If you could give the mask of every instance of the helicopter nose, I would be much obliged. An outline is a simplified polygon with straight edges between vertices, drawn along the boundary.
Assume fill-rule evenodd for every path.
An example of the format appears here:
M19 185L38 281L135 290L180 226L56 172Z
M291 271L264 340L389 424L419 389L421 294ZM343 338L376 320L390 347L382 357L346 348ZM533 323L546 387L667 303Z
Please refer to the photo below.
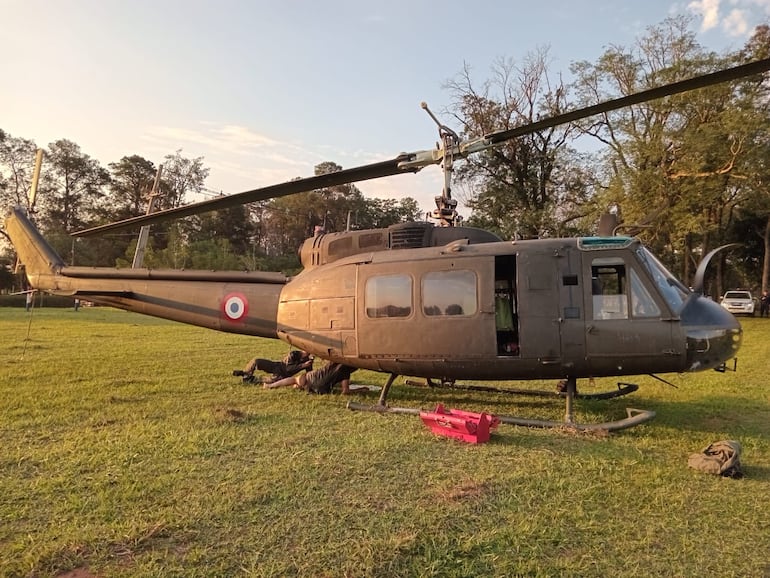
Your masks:
M687 349L686 353L687 363L687 371L698 371L720 367L728 360L734 358L740 346L742 339L742 328L735 317L714 301L697 294L692 294L684 306L680 314L681 325L685 333Z

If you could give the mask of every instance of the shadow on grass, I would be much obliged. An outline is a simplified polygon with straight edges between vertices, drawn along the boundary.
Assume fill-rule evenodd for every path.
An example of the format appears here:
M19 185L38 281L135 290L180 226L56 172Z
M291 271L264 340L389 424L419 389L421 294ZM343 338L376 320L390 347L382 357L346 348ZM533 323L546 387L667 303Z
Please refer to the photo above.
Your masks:
M554 391L553 395L547 395L539 397L528 396L510 392L491 392L435 387L394 386L388 398L388 405L395 406L404 404L409 405L417 404L426 409L435 407L436 403L469 404L497 407L502 406L510 406L538 408L550 407L554 403L563 407L565 401ZM361 394L367 399L376 402L379 396L380 391L372 391Z
M640 405L656 412L656 422L677 430L689 430L706 433L720 433L738 430L741 435L770 436L770 406L764 402L752 402L748 400L738 400L734 397L724 396L702 396L697 399L684 401L641 400Z
M760 481L770 481L770 468L762 466L755 466L751 464L751 455L744 455L742 461L742 470L745 479Z
M654 411L657 415L647 426L654 428L669 429L680 432L694 432L714 435L714 439L770 438L770 404L764 401L754 400L727 395L706 395L688 400L668 400L636 394L610 400L575 400L576 421L582 424L601 423L626 418L626 408L631 407ZM435 388L395 387L391 392L388 402L389 407L414 407L422 409L433 409L439 402L448 408L481 411L531 419L562 421L565 409L564 400L558 396L530 398L521 395ZM354 397L364 403L377 403L378 391ZM502 443L514 443L511 439Z
M50 349L50 347L44 344L43 340L27 339L21 342L9 344L5 346L5 352L24 351L41 351Z

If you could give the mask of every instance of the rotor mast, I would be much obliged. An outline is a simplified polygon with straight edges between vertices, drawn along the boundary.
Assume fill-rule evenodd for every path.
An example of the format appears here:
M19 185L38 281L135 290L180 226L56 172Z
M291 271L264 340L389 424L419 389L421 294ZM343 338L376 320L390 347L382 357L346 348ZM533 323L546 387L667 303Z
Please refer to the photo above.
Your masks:
M460 143L460 139L456 132L440 122L428 107L427 102L422 102L421 106L438 126L440 141L439 149L444 177L444 185L441 196L435 196L436 209L432 212L431 217L439 222L441 227L450 227L460 223L462 217L456 212L457 201L451 197L451 183L453 168L454 153Z

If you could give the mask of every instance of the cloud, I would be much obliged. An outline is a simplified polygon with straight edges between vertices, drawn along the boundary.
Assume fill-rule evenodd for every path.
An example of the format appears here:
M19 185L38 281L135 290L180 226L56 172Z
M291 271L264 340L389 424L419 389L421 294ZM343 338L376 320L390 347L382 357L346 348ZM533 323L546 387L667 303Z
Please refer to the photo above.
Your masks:
M228 124L222 125L210 122L203 122L193 127L178 127L158 125L146 127L143 136L144 140L159 149L170 151L181 149L186 151L193 156L216 157L222 159L228 159L234 164L246 161L274 165L282 165L296 169L305 167L310 163L320 162L318 154L293 143L276 140L242 126Z
M770 15L770 0L750 0L750 3L756 6L762 10L765 14Z
M263 150L286 145L265 135L252 131L246 127L229 124L223 125L211 122L202 122L196 127L176 127L157 125L145 128L145 138L154 141L167 141L176 143L175 149L182 148L192 145L227 153L236 154L249 154L257 150Z
M722 27L729 36L736 37L740 37L745 35L749 29L749 25L747 19L747 15L744 10L734 9L727 16L722 23Z
M241 125L216 123L207 121L188 126L151 125L143 128L142 141L158 155L165 155L181 149L184 157L203 157L204 163L210 170L207 186L228 193L240 191L311 175L313 166L322 160L317 154L293 143L280 141Z
M324 161L336 162L347 168L381 161L394 156L358 149L347 149L328 144L309 148L299 143L282 141L240 125L218 123L206 121L187 126L152 125L143 128L142 141L160 157L180 149L185 157L204 157L204 165L211 170L205 186L229 194L288 181L294 178L312 176L315 165ZM366 196L384 198L401 198L408 196L414 197L425 211L433 208L433 197L441 193L443 179L441 171L434 167L430 167L416 175L406 175L361 182L358 186Z
M687 9L701 18L700 32L706 32L718 27L726 35L734 38L747 36L757 23L762 22L770 12L770 0L729 0L730 8L726 15L724 11L728 8L722 0L693 0L687 4Z
M719 10L720 0L694 0L687 5L688 10L702 16L701 32L704 32L716 27L719 23Z

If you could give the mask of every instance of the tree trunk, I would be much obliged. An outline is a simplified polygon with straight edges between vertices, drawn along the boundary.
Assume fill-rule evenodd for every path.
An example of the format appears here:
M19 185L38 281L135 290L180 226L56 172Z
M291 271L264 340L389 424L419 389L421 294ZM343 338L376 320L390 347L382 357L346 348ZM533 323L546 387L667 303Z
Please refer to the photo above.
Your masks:
M770 215L768 215L765 225L765 235L763 239L765 248L764 255L762 261L762 292L767 291L768 289L768 281L770 277Z
M691 274L692 246L692 237L688 232L685 237L682 267L682 275L681 279L690 287L692 284Z

